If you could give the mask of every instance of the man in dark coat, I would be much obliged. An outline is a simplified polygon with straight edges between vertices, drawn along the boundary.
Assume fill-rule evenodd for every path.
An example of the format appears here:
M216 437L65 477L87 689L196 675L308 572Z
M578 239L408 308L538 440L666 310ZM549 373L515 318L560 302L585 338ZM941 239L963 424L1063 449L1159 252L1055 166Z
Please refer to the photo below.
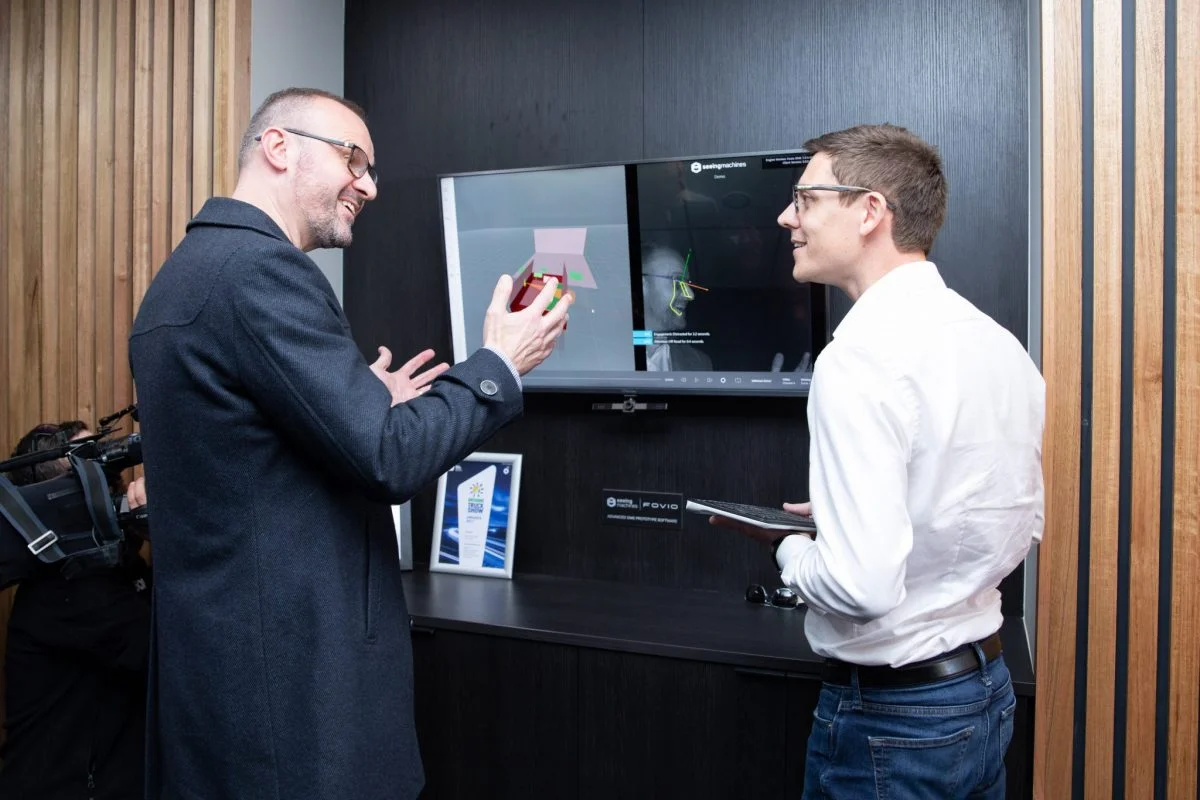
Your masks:
M372 366L362 358L329 282L304 252L318 247L347 247L356 214L376 195L374 148L360 109L341 98L314 90L286 90L268 98L252 119L241 147L239 180L232 198L212 198L189 224L187 234L150 285L133 327L129 351L138 392L156 571L148 733L147 794L152 799L412 798L424 782L413 722L411 643L389 504L404 501L473 450L523 410L519 376L547 358L566 321L566 302L549 311L553 282L520 314L505 311L512 278L500 277L484 326L483 348L450 370L440 366L415 375L433 353L426 351L393 372L386 348Z

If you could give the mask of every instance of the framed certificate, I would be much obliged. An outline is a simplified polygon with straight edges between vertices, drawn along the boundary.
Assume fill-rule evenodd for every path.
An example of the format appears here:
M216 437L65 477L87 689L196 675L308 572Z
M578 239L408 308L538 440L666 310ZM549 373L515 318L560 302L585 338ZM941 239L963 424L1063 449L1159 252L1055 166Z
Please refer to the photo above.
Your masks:
M433 537L430 559L430 570L488 576L512 578L521 460L521 454L476 452L468 456L439 478Z

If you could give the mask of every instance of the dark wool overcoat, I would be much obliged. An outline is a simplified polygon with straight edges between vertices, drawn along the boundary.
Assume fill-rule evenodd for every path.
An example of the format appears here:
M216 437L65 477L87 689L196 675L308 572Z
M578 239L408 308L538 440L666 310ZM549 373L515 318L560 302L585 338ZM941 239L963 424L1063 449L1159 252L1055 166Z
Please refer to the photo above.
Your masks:
M499 356L483 349L442 376L425 395L393 407L385 385L369 370L328 280L263 211L234 199L209 200L149 287L133 325L129 349L139 405L155 574L147 755L147 797L198 800L368 800L416 797L424 781L414 729L410 632L389 505L409 499L522 411L522 397L516 380ZM414 353L428 343L406 343Z

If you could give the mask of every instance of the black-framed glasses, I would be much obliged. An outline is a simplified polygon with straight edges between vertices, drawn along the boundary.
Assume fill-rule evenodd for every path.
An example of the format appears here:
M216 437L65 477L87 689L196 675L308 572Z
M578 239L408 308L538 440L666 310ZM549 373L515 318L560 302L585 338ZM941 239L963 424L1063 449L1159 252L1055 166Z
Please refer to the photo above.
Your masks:
M841 193L877 193L884 201L887 208L894 212L898 211L896 205L879 192L865 187L847 185L827 184L796 184L793 188L793 203L798 214L801 209L800 204L801 196L804 192L813 191L831 191Z
M759 584L753 584L747 588L745 595L746 601L757 604L780 608L792 609L800 606L800 598L792 589L785 587L776 588L773 592L769 592L765 587Z
M368 174L373 182L378 187L378 175L375 165L370 162L367 153L359 145L347 140L340 140L326 137L305 131L284 126L283 130L293 134L321 141L335 146L350 149L350 156L347 163L350 173L356 178L360 178ZM255 141L260 141L262 137L260 135L255 137Z

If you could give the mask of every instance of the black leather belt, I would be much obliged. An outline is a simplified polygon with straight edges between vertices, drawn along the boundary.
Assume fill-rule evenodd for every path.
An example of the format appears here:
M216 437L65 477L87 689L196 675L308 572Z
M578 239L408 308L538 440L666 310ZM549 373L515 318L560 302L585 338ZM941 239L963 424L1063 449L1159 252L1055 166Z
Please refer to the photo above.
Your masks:
M980 662L972 645L968 644L933 658L896 668L885 666L860 666L832 659L826 659L823 678L825 682L841 685L852 685L852 676L857 670L859 686L882 687L907 686L934 682L949 679L980 668ZM979 645L988 663L999 656L1002 650L999 632L972 644Z

